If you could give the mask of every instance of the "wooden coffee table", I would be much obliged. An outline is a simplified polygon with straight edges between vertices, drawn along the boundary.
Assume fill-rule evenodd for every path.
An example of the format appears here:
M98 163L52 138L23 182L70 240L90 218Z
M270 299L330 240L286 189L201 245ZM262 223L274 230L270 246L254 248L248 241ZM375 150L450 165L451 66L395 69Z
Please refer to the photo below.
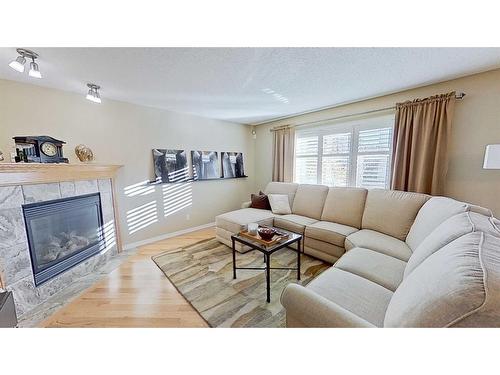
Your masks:
M297 270L297 280L300 280L300 257L302 241L302 235L287 231L280 228L275 228L277 231L286 233L290 236L273 245L267 246L256 241L238 234L231 235L232 244L233 266L233 279L236 279L236 270L265 270L266 274L267 294L267 302L270 302L270 270ZM236 254L235 243L237 242L250 247L254 250L258 250L264 254L265 267L236 267ZM270 256L277 251L293 244L293 243L297 243L297 249L290 248L297 252L297 268L275 267L270 267Z

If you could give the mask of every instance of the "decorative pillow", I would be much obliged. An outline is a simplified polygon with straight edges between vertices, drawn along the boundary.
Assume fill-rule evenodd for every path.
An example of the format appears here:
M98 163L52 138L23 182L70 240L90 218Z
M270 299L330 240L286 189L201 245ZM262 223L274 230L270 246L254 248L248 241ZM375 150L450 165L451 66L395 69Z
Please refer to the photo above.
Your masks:
M269 194L268 197L272 212L276 214L291 214L291 210L289 202L288 195L276 194Z
M258 195L256 194L251 194L251 203L250 208L262 209L267 210L271 210L271 208L268 197L261 190Z

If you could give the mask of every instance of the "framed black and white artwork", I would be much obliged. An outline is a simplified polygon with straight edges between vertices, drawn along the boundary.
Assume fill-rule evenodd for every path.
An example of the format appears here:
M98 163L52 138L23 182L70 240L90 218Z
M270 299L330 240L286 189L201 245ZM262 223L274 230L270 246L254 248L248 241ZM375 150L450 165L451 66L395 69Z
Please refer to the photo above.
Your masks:
M185 150L167 149L153 149L154 172L155 172L156 181L160 181L163 183L169 183L186 181L190 179L186 154Z
M244 161L242 153L232 152L224 152L221 154L223 178L237 178L246 177L244 170Z
M219 153L215 151L191 151L191 156L193 176L193 180L201 180L218 179L221 177L219 157Z

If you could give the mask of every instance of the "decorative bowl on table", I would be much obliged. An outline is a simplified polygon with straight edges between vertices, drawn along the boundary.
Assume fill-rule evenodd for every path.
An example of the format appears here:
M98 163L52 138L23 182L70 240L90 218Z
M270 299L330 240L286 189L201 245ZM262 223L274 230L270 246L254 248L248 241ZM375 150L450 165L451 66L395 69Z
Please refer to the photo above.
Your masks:
M272 240L272 239L276 233L276 230L272 228L264 227L260 227L258 230L258 232L260 236L264 241L268 241Z

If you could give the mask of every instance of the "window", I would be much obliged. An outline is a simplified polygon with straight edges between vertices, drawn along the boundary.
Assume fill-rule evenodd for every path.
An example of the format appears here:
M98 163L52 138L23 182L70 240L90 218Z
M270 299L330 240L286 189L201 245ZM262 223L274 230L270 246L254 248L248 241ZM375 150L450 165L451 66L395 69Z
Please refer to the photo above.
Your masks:
M299 129L296 134L295 165L295 181L301 183L322 184L330 186L341 187L355 186L369 188L388 188L390 183L393 123L395 117L386 115L347 122L326 124L312 128Z

